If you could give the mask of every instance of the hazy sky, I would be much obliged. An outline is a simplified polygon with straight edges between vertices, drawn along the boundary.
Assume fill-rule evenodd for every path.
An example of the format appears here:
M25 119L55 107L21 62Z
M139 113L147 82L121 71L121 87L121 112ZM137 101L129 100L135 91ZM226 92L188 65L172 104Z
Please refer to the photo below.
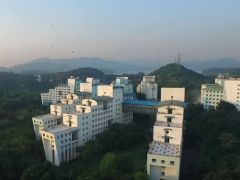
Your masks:
M128 0L21 0L0 0L0 66L10 66L16 64L23 63L33 59L43 57L61 58L82 57L80 56L110 58L114 60L141 59L161 61L173 59L180 50L184 59L203 59L229 57L240 59L240 0Z

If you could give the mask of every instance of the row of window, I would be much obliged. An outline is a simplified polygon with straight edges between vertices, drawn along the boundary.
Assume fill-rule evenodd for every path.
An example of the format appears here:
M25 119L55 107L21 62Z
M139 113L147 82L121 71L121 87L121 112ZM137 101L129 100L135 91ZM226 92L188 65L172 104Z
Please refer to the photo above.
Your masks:
M170 165L174 165L176 163L174 161L170 161L169 164ZM152 161L153 163L157 163L157 159L153 158ZM164 164L165 166L166 162L165 160L161 160L161 164Z

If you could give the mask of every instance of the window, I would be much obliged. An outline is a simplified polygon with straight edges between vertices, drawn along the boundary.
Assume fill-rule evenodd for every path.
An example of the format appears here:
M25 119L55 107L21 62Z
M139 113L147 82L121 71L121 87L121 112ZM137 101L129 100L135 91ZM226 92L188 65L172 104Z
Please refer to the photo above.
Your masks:
M167 122L170 123L172 122L172 118L171 117L167 117Z
M170 165L174 165L174 161L170 161Z
M161 176L165 176L165 172L161 172Z
M155 163L156 163L156 159L152 159L152 162Z
M169 137L164 137L164 141L165 143L169 143Z
M161 160L161 163L164 164L165 162L165 160Z
M168 114L172 114L172 108L168 108Z

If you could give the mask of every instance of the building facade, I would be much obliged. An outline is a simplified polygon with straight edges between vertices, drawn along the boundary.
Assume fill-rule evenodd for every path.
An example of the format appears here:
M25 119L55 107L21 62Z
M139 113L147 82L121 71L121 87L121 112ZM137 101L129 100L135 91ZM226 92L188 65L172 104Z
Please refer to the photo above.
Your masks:
M145 95L145 99L148 100L157 100L158 95L157 91L158 93L158 85L155 81L155 76L144 76L143 79L139 85L138 83L137 89L137 93L143 94Z
M212 107L212 108L216 108L217 105L222 101L226 101L235 105L238 110L240 110L240 78L234 78L221 75L219 75L219 76L215 78L215 84L203 84L201 88L201 102L204 106L204 108L208 109Z
M51 105L50 108L50 114L32 118L35 134L37 138L42 140L45 154L47 160L56 165L59 166L64 162L74 159L78 155L77 149L82 146L87 142L91 140L94 140L96 135L108 129L111 124L116 123L128 124L132 121L133 115L131 112L123 112L122 107L122 103L124 99L124 91L123 87L115 87L112 85L98 85L96 89L96 96L91 98L82 99L75 95L71 94L67 95L60 103Z
M179 179L181 159L182 139L182 133L184 112L185 103L184 105L185 92L185 88L162 88L161 91L161 96L162 100L159 105L155 124L153 130L153 140L150 146L147 156L147 172L150 180L177 180Z
M67 85L63 84L61 85L60 85L54 88L55 89L50 89L48 93L41 93L41 100L43 105L48 105L57 103L61 101L61 99L65 98L66 96L66 95L70 94L70 87Z

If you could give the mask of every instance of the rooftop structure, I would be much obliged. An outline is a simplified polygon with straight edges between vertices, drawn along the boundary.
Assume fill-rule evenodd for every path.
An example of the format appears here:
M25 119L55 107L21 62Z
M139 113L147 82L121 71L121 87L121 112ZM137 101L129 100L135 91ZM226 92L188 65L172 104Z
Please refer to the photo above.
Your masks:
M150 146L148 153L151 154L160 155L171 156L180 157L181 154L179 153L181 152L180 145L166 143L156 142L153 141Z

